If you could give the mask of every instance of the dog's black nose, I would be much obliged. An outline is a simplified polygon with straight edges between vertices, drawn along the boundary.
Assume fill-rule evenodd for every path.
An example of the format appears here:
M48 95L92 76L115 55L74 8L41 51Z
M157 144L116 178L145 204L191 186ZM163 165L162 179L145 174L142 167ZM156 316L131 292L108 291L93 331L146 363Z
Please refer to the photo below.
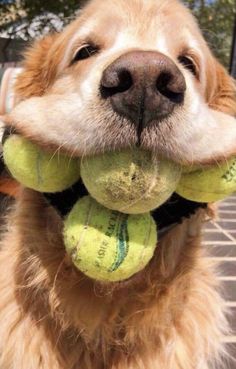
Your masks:
M101 81L101 94L103 98L110 99L113 108L118 114L126 117L141 129L151 124L159 123L164 118L171 114L175 107L183 103L186 87L185 78L174 62L168 57L161 53L152 51L133 51L125 54L117 59L104 70Z

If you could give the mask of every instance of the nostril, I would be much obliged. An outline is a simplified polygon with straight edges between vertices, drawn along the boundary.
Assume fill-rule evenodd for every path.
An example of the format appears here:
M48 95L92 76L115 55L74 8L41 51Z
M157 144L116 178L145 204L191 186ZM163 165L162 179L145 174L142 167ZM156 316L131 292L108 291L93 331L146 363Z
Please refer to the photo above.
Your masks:
M116 94L121 93L127 91L132 87L133 83L132 77L130 72L129 71L125 69L121 69L121 70L115 72L115 76L114 78L114 73L109 75L106 75L106 83L102 78L100 89L101 94L103 98L108 98Z
M162 89L165 89L168 84L169 84L172 79L172 77L171 73L165 72L162 73L161 72L156 81L156 86L159 91Z
M180 104L183 102L184 98L184 89L181 89L177 80L175 83L174 79L175 79L173 75L172 74L167 72L162 72L157 79L156 84L156 88L158 92L162 95L166 97L172 102L176 104Z
M119 80L120 82L118 87L119 91L117 92L124 92L130 89L133 84L133 81L131 73L127 70L121 70L119 73Z

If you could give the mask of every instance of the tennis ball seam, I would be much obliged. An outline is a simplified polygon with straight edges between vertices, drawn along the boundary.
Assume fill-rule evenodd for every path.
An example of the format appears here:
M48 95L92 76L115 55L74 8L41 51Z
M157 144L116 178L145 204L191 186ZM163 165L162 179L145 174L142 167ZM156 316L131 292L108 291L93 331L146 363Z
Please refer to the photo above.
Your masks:
M186 188L186 190L197 193L214 195L228 195L234 192L233 189L231 193L227 192L223 192L225 191L223 190L220 192L205 191L197 189L180 184L179 187L180 185L180 190L179 189L177 186L177 192L179 192L181 190L181 187L184 191Z
M149 197L149 196L152 192L152 191L155 187L155 180L157 179L158 175L158 160L157 156L152 154L152 160L154 165L154 169L152 177L150 182L151 182L149 187L147 188L145 193L141 194L143 195L141 196L134 201L129 204L129 205L122 208L121 206L120 211L123 211L128 210L137 204L144 199ZM162 195L169 191L169 187L162 191L159 192L162 194ZM144 173L144 171L142 170L140 171Z
M122 208L121 206L121 211L123 211L128 210L128 209L133 207L134 206L140 201L146 198L152 191L154 187L155 189L155 180L157 176L158 172L157 167L157 165L154 165L154 169L150 185L142 195L134 201L129 204L129 205ZM155 164L157 163L157 159L156 156L153 160L153 156L152 154L152 159L155 163ZM141 168L140 172L141 172L145 173L144 172Z
M152 224L152 219L150 216L149 223L149 230L147 236L146 234L146 238L144 242L144 246L143 244L144 247L141 254L140 255L140 261L139 265L142 265L142 262L143 256L146 251L147 246L148 244L148 240L150 239ZM155 248L156 250L156 246L157 246L156 244Z
M80 245L81 242L84 236L88 226L89 226L89 220L92 215L93 205L94 205L91 200L91 198L89 202L89 207L87 217L85 221L84 227L83 228L83 232L82 230L81 235L75 247L77 252L79 251Z

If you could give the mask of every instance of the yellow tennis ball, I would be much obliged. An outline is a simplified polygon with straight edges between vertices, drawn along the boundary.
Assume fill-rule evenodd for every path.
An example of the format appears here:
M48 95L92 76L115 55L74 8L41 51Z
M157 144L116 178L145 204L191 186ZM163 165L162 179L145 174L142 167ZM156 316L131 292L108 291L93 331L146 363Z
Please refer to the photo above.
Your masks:
M75 266L86 275L91 278L102 281L121 281L129 278L144 268L153 256L157 242L157 235L156 226L154 221L150 214L134 215L129 215L110 210L99 204L88 195L77 202L65 221L64 232L64 240L66 249L70 256Z
M15 134L11 134L5 141L3 145L3 155L4 161L12 176L19 182L29 188L42 192L60 192L70 187L78 180L80 175L79 164L79 159L73 159L61 153L52 153L46 152L22 136Z
M177 188L176 192L181 196L189 200L199 202L214 202L223 199L229 195L236 191L236 159L232 159L222 164L213 166L203 169L199 169L192 172L183 174Z
M102 155L84 158L81 162L81 176L84 183L91 196L104 206L110 209L130 214L137 214L147 212L157 208L169 198L175 190L180 179L181 169L174 163L164 159L160 159L149 151L144 151L136 149L119 152L109 152Z

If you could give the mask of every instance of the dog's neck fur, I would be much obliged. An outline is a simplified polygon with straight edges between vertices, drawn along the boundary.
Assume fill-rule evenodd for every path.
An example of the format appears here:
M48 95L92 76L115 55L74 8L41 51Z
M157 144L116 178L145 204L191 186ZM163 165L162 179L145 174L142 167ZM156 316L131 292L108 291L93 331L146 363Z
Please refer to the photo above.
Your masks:
M214 288L215 279L211 277L211 266L208 260L204 258L200 243L201 226L205 216L205 210L200 210L192 217L170 231L159 243L156 254L149 267L128 283L114 286L101 286L89 280L77 271L66 257L62 237L62 223L60 218L39 193L24 189L10 216L12 228L3 241L3 248L0 261L1 268L0 283L1 298L0 311L2 346L3 356L0 362L5 369L30 369L41 368L60 369L121 368L164 369L197 368L196 363L203 361L201 369L205 369L208 355L218 351L218 341L225 323L221 308L222 302ZM17 348L16 337L24 337L24 342L20 343L21 350ZM196 355L198 346L200 356ZM184 356L184 366L181 361Z

